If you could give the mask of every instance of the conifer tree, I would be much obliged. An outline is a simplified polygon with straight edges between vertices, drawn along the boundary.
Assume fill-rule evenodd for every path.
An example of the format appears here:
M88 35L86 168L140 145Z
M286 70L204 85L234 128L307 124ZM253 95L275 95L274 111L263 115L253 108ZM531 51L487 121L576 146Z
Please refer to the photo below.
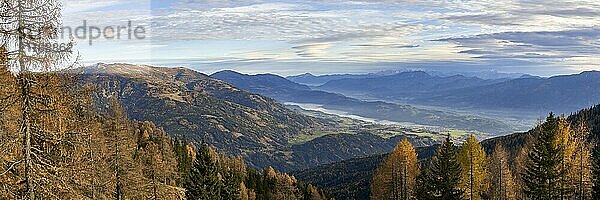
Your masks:
M19 189L13 190L11 196L16 198L25 199L59 198L76 198L73 192L64 179L69 179L63 171L69 167L63 156L69 154L70 144L66 140L67 135L72 133L72 126L64 116L68 114L66 106L69 101L64 98L65 87L58 80L56 75L47 73L68 59L70 55L69 50L59 51L38 48L55 42L61 22L61 6L59 1L53 0L5 0L0 2L0 41L8 52L7 67L15 73L15 85L17 89L8 105L16 108L16 112L12 116L12 123L18 126L16 137L12 139L15 144L22 144L19 151L11 152L20 154L6 161L12 163L7 173L13 170L9 177L19 177L20 181L14 182L10 185L17 183Z
M433 199L456 200L463 199L464 192L460 187L460 178L461 170L460 165L457 159L457 152L456 148L451 141L449 135L438 149L436 153L432 159L421 183L424 188L419 189L425 193L420 195L424 199Z
M110 97L108 108L106 115L106 119L104 123L105 127L104 147L107 151L105 156L110 173L103 179L109 179L106 185L108 191L112 191L113 198L118 199L128 199L145 196L139 191L143 190L142 186L146 181L142 174L143 167L134 158L138 148L135 136L135 128L128 118L127 115L116 98Z
M592 168L591 164L591 145L588 144L590 132L586 124L582 119L577 124L575 129L574 140L576 148L573 158L574 162L574 166L571 174L573 175L574 181L574 186L575 192L574 192L576 199L591 199L591 172Z
M185 194L187 199L194 200L199 199L206 200L217 199L221 199L220 189L220 185L219 168L215 162L213 156L210 155L210 150L208 144L203 142L198 152L195 160L192 167L189 172L189 176L186 180L185 185L186 190Z
M401 199L403 200L415 198L416 186L416 178L420 171L417 158L417 154L411 143L405 138L400 142L383 163L375 172L371 185L371 195L372 199Z
M509 164L508 158L508 154L505 148L501 144L497 144L494 148L494 150L490 157L489 166L489 177L490 187L488 193L489 199L496 200L505 200L516 199L516 190L514 181L512 173Z
M577 187L578 180L577 163L577 139L576 135L574 131L571 127L571 124L567 121L565 116L561 115L557 120L557 128L556 132L557 136L556 146L562 149L563 153L563 157L561 160L560 171L565 171L566 175L561 177L559 182L560 190L560 198L565 199L570 197L577 192L573 190Z
M564 184L568 174L563 165L565 156L565 147L561 141L561 137L558 132L559 128L559 122L552 112L545 122L533 131L537 137L528 155L529 159L522 177L525 187L525 193L529 198L536 199L558 199L567 197L569 191L565 188L566 184Z
M481 199L481 195L486 191L488 186L486 178L487 178L487 159L486 154L483 148L474 136L470 134L470 137L464 142L460 148L459 153L458 159L461 167L461 186L465 192L465 199L473 200L477 200Z
M591 180L592 190L592 199L600 199L600 145L596 144L593 151L592 162Z
M147 199L177 199L182 194L176 186L178 176L177 171L177 163L170 138L166 134L163 130L158 128L152 122L145 122L137 124L136 137L138 138L137 157L139 161L146 181L143 188Z

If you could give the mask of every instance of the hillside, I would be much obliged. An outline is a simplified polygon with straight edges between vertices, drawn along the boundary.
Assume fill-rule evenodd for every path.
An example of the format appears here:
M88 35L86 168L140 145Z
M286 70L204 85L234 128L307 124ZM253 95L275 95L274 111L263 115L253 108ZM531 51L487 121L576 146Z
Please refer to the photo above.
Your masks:
M285 79L285 78L270 74L256 75L247 75L231 71L221 71L210 76L212 77L230 83L238 88L270 97L282 102L288 102L314 104L319 105L326 109L341 111L358 116L397 122L406 122L416 124L425 125L464 130L475 130L488 133L497 134L506 134L511 133L519 129L519 128L497 120L466 114L459 114L442 111L433 110L418 108L412 106L389 103L378 101L364 101L344 96L340 94L327 92L316 90L312 90L305 86Z
M114 95L119 99L132 119L143 121L152 121L176 138L182 138L197 142L204 140L219 149L234 155L241 155L252 158L256 155L262 155L272 163L285 161L273 161L282 157L270 156L280 150L288 148L288 142L290 138L312 127L322 126L318 120L287 109L271 99L265 97L240 90L222 81L212 79L205 75L188 69L180 68L160 68L145 66L118 64L113 65L100 64L80 70L84 82L94 84L98 91L97 97L98 101L104 101L107 96ZM267 166L254 166L261 168ZM252 164L254 160L248 160Z
M107 101L107 97L113 95L119 98L131 119L143 121L152 121L175 138L193 141L198 144L204 141L229 154L243 156L251 167L260 169L270 166L283 171L306 168L356 157L389 151L394 145L378 145L382 143L392 143L396 142L367 132L363 135L346 134L316 139L299 143L292 142L300 136L311 136L324 129L337 129L338 122L330 120L308 116L289 109L269 98L241 90L229 84L192 70L181 68L161 68L148 66L119 64L101 64L76 70L80 74L83 82L96 86L96 100L101 103ZM414 138L416 142L427 144L428 138ZM317 150L322 157L318 159L309 159Z
M387 154L380 154L370 156L352 159L320 166L314 168L301 171L292 172L292 174L302 181L313 184L323 189L334 196L337 199L369 199L370 195L370 184L374 171L387 156ZM428 146L426 147L417 148L419 159L423 160L431 157L434 153L436 146Z

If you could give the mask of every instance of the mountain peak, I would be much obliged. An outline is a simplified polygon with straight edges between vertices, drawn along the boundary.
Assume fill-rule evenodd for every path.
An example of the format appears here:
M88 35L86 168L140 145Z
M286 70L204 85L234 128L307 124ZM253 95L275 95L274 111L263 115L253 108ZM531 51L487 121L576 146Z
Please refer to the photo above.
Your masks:
M99 63L97 64L77 69L75 71L79 73L86 74L106 74L117 75L134 78L155 79L177 79L188 78L192 77L195 79L204 79L209 77L206 75L191 69L186 68L182 67L157 67L146 65L138 65L121 63L109 64Z
M289 78L314 78L318 77L310 73L305 73L303 74L297 75L286 77Z
M83 73L94 74L147 74L155 71L157 69L153 69L153 67L145 65L137 65L121 63L109 64L101 63L82 68Z
M600 75L600 71L594 70L590 71L584 71L579 74L583 75Z
M232 70L228 70L230 69L226 70L222 70L214 73L215 74L222 73L233 74L237 74L242 75L242 73Z

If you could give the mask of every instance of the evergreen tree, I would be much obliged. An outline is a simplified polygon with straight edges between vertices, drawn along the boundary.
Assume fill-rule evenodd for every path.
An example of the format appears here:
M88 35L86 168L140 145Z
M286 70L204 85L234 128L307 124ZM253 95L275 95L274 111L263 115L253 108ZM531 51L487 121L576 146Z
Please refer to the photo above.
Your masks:
M567 172L563 166L563 161L565 154L565 146L560 140L560 136L558 133L559 126L558 119L551 113L546 122L536 128L534 132L537 138L528 155L529 159L522 177L525 187L525 193L529 198L536 199L556 199L565 198L568 194L568 190L566 190L564 182L567 178Z
M474 136L470 134L470 136L460 148L459 153L458 159L461 167L461 186L465 192L465 198L471 200L477 200L481 199L481 195L486 191L488 186L486 178L487 178L487 159L486 154L483 148Z
M410 142L405 138L400 142L374 174L371 186L372 199L412 199L415 197L416 183L416 178L419 173L419 169L416 151Z
M220 179L218 169L219 169L212 156L210 155L209 150L210 147L204 142L197 154L196 158L190 171L185 183L186 192L185 194L187 199L194 200L210 200L221 199L220 188Z
M460 187L460 178L461 170L460 165L457 159L457 152L456 148L451 141L449 135L438 149L436 153L430 162L427 172L424 176L421 183L423 187L420 189L424 194L419 195L424 199L458 200L463 198L464 192Z

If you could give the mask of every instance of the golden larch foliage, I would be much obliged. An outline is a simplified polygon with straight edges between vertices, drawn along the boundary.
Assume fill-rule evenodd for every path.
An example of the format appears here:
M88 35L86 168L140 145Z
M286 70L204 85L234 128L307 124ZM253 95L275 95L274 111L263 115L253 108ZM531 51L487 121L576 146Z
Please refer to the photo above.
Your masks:
M472 134L462 145L459 150L458 160L460 164L461 168L461 179L460 184L465 192L464 199L473 199L477 200L481 199L481 195L486 191L488 186L487 175L487 157L485 152L483 148L479 143L475 137Z
M508 200L516 198L516 185L514 181L513 174L510 168L509 161L509 157L507 152L504 146L500 144L497 144L494 149L493 153L490 155L489 168L489 182L490 186L488 192L489 199L494 200Z
M414 199L416 190L416 178L420 172L417 158L417 154L411 143L405 138L399 143L382 164L376 170L371 183L371 195L372 199Z

